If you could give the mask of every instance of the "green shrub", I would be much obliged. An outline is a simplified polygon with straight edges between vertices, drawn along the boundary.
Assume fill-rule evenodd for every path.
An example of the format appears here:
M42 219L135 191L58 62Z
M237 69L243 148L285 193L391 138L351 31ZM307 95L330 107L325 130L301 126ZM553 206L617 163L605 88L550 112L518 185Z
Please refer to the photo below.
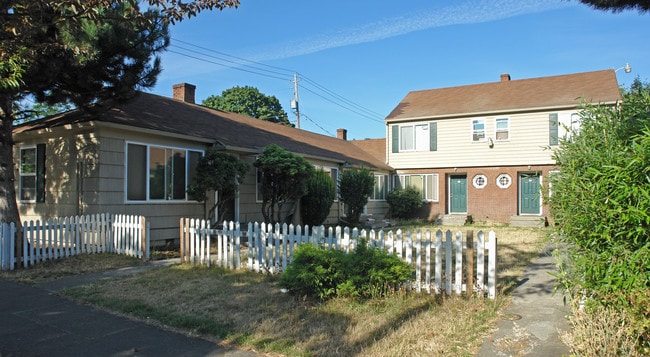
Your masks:
M559 281L574 300L585 294L594 303L626 313L631 325L630 329L638 338L639 348L650 346L650 306L647 295L650 291L650 97L648 87L639 86L635 91L626 94L619 107L590 106L581 112L580 130L561 142L559 150L555 152L555 159L560 169L558 173L551 176L552 192L550 199L551 211L561 237L568 245L568 265L560 270Z
M279 281L280 285L296 295L305 296L317 297L322 300L326 300L336 295L336 290L337 286L343 279L343 252L336 250L327 250L315 246L311 244L303 244L298 247L294 253L294 258L285 271L281 275Z
M366 241L361 240L353 252L348 254L337 250L329 250L309 244L302 245L296 250L293 261L281 275L279 281L280 285L295 295L315 297L325 300L335 297L364 298L378 298L383 297L400 288L404 282L413 278L413 268L408 264L382 250L367 247Z
M412 187L405 188L398 188L389 193L387 197L387 202L390 207L391 217L406 219L411 218L418 208L419 209L422 205L422 197L420 192L416 189Z
M339 181L340 200L345 204L345 208L347 224L351 226L357 226L360 220L360 216L370 197L373 192L375 179L373 173L369 170L365 168L351 169L343 171L340 176Z
M319 226L324 222L329 214L332 204L335 198L336 190L335 184L328 173L321 169L317 169L314 173L306 182L307 188L307 192L301 199L301 215L303 224L314 226Z

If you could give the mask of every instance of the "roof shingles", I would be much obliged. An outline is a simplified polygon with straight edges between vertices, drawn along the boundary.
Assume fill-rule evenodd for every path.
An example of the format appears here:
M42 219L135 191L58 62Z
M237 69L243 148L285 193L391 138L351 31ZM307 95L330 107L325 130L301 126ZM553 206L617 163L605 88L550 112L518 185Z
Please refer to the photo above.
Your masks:
M545 108L553 108L579 106L582 102L599 103L613 103L621 99L614 69L573 74L516 80L510 80L472 85L435 89L416 91L410 92L386 118L386 122L423 118L450 117L466 115L478 115L486 113L492 113L521 111Z
M148 93L140 93L136 98L125 104L117 106L102 112L94 114L78 110L14 127L14 133L18 133L69 124L93 121L124 125L144 129L153 130L174 135L183 135L219 143L233 150L262 151L265 146L274 143L289 151L305 156L325 159L341 163L346 162L381 169L390 169L385 163L355 146L351 142L237 114L214 109Z

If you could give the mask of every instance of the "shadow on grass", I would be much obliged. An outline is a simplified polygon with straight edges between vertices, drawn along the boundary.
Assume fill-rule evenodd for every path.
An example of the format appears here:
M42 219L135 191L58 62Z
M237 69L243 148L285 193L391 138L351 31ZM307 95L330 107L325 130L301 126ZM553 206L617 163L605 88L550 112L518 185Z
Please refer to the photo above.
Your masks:
M432 296L396 296L380 302L374 301L360 302L341 300L324 303L299 298L282 293L272 277L249 272L231 271L215 268L178 266L169 268L162 268L136 275L65 290L67 296L137 317L146 321L154 320L163 325L203 335L227 345L289 355L329 356L334 355L353 355L363 351L428 310L441 304L443 298Z

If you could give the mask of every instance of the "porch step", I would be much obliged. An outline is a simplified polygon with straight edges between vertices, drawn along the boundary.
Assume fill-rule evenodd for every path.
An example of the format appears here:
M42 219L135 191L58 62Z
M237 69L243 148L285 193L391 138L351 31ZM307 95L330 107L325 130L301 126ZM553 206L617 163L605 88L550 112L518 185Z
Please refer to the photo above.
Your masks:
M544 227L548 225L546 217L540 216L510 216L510 226L515 227Z
M472 219L471 215L463 214L446 214L448 215L439 216L435 223L435 224L449 226L462 226L467 223L471 223Z

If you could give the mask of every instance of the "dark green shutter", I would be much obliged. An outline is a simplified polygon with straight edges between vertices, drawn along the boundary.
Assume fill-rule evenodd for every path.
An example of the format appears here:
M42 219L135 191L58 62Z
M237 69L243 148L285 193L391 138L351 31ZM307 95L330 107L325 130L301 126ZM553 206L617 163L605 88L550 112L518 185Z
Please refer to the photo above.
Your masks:
M398 125L394 125L393 127L392 125L392 153L398 153L399 151L399 127Z
M36 202L40 203L45 202L45 144L38 144L36 148Z
M429 134L430 132L430 151L437 151L437 123L433 122L435 123L430 123Z
M559 124L558 121L558 114L556 113L552 113L550 114L549 115L549 145L558 145L559 142L558 137L558 128Z

